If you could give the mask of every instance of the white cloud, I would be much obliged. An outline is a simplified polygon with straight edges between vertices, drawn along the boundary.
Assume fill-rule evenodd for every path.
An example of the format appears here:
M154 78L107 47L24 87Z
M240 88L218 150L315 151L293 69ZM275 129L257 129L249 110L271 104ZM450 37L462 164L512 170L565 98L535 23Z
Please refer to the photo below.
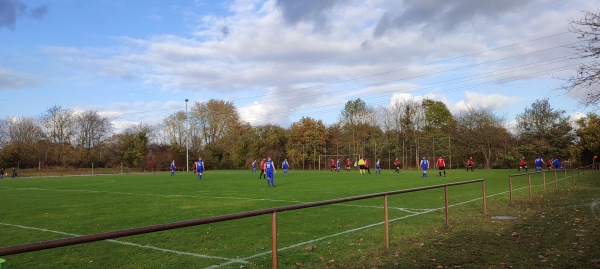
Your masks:
M471 108L482 108L495 110L503 107L512 105L516 104L520 101L520 97L516 96L508 96L497 93L492 93L490 94L474 92L469 91L465 91L464 94L466 99L458 102L452 106L455 111L468 109Z
M89 76L79 76L88 81L92 77L98 81L112 78L165 91L193 93L204 98L231 100L238 106L242 118L253 124L262 124L266 117L283 126L301 115L314 115L319 118L347 100L368 97L367 102L380 103L406 98L421 100L425 98L444 101L452 112L469 107L500 109L518 104L523 93L484 89L489 84L531 79L532 72L538 72L535 78L546 77L565 62L542 63L551 57L564 56L564 51L534 52L570 41L566 35L535 41L531 39L566 31L566 16L575 17L581 8L594 6L589 1L577 0L569 4L551 2L527 9L529 1L506 1L498 4L472 0L442 3L447 9L428 6L426 16L419 18L400 12L402 7L417 9L424 4L416 1L335 1L325 4L305 3L309 9L297 9L273 0L238 0L229 3L229 14L185 14L197 20L194 31L186 35L162 34L144 38L121 36L115 38L117 43L108 47L46 47L47 52L59 56L68 65ZM173 113L167 110L185 106L183 101L168 100L146 103L101 106L102 112L112 116L135 118L135 111L168 109L161 115ZM386 13L397 19L374 35ZM468 89L462 101L450 101L449 95ZM142 114L137 119L155 121L159 117ZM421 29L446 29L436 34ZM450 16L454 13L467 14L462 17Z
M585 118L586 116L586 114L581 112L574 112L569 115L569 121L571 125L572 128L577 129L578 127L578 125L576 123L576 121L582 118Z

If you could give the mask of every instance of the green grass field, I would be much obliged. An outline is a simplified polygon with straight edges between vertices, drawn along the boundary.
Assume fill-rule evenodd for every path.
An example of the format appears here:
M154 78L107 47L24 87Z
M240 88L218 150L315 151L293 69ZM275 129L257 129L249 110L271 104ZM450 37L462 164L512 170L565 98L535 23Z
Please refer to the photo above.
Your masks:
M381 174L360 175L357 171L334 173L327 171L304 171L292 170L285 177L280 170L275 177L276 188L267 187L266 181L248 171L207 171L201 182L191 173L178 173L172 177L168 173L95 176L5 179L0 181L0 247L62 238L208 217L274 207L476 179L486 179L489 215L501 215L505 212L493 212L496 204L508 205L508 175L517 170L478 170L469 173L461 170L448 170L448 177L439 177L436 170L430 170L429 178L423 179L419 170L403 171L399 174L386 170ZM271 240L270 215L256 217L79 245L3 257L6 269L27 268L271 268ZM374 246L384 249L383 224L383 197L340 204L285 212L277 214L279 259L279 268L323 268L323 264L334 263L341 268L353 268L353 260L343 260L347 253ZM444 189L436 189L419 192L396 195L389 198L391 242L424 231L433 233L445 229L444 216ZM469 223L476 225L482 221L482 192L481 183L449 187L450 225L459 217L461 225ZM513 180L514 200L522 200L528 198L527 177L520 177ZM532 175L533 193L537 196L543 194L541 174ZM547 192L555 188L553 175L549 173L547 179ZM558 188L571 184L571 180L563 181L563 173L558 174Z

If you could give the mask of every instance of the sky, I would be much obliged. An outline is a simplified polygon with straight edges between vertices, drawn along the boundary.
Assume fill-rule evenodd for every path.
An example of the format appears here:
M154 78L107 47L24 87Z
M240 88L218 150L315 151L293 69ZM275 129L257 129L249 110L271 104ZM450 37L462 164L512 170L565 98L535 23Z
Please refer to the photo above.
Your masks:
M0 0L0 118L5 119L15 116L39 116L55 105L78 112L92 110L109 119L117 131L133 124L158 124L167 116L211 99L228 101L236 106L243 120L253 125L277 124L285 128L305 116L321 120L327 125L336 123L346 102L360 98L372 107L385 106L403 99L421 100L427 98L444 102L453 114L468 108L488 108L504 118L509 125L535 101L547 98L553 108L565 111L565 115L575 118L598 109L580 105L577 98L585 96L586 91L566 92L559 88L582 60L574 58L571 47L579 41L569 30L569 21L581 18L584 11L597 12L600 8L600 0L514 0L492 1L470 0L302 0L253 0L213 1L191 0L170 1L156 0L35 0Z

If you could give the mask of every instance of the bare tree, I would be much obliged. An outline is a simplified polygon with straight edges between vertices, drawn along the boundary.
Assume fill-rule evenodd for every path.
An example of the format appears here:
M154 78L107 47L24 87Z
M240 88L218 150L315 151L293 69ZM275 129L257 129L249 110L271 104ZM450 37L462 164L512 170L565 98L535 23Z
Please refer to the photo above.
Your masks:
M592 105L597 105L600 100L600 88L599 90L600 81L600 11L597 13L587 12L579 19L570 21L570 32L577 34L581 41L571 47L576 58L584 60L577 69L575 74L567 78L562 88L568 92L580 92L584 93L580 99L581 103L587 106Z
M12 117L7 120L7 130L9 139L11 142L28 143L35 143L39 141L43 136L43 132L41 128L37 119L33 117Z
M6 117L6 134L9 140L3 145L2 149L5 155L6 159L4 160L15 165L19 164L22 167L30 167L37 166L42 151L40 148L43 143L41 143L43 139L43 132L37 117Z
M163 121L163 125L164 133L167 138L169 144L173 145L177 145L181 147L185 147L187 141L187 137L188 133L186 130L188 129L186 125L187 124L187 118L185 112L179 111L166 117Z
M96 111L88 110L78 115L75 122L76 132L77 130L75 142L77 146L84 149L89 150L99 145L103 140L107 138L111 129L111 125L108 119L99 115Z
M0 150L7 141L8 143L8 131L7 126L8 128L7 120L3 119L0 119Z
M44 132L46 138L51 142L50 147L52 153L50 159L57 161L59 164L64 165L64 150L65 144L70 146L71 139L74 134L74 119L72 110L63 108L60 106L55 105L47 109L45 113L41 115L40 119Z
M45 113L41 117L41 122L45 132L46 137L53 143L60 144L69 143L74 133L74 122L73 111L69 109L65 109L60 106L55 106L48 108Z

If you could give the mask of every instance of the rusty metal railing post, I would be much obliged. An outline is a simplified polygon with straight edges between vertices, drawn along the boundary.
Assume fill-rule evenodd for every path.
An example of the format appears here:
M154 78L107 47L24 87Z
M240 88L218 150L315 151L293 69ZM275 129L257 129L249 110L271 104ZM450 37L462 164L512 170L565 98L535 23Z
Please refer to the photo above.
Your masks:
M564 171L564 179L563 177L564 184L562 184L566 186L567 182L567 170L566 169L562 170Z
M528 173L528 180L529 196L530 200L533 200L532 189L531 174L532 173Z
M445 223L447 229L449 226L449 211L448 194L448 185L444 186L445 198Z
M540 171L542 172L543 184L543 191L545 194L546 190L546 178L545 173L546 175L545 171Z
M384 225L385 239L385 243L386 249L389 249L389 241L390 243L389 234L389 224L388 205L388 195L385 195L384 198Z
M272 219L271 223L272 227L272 267L273 269L277 269L277 231L276 216L276 212L273 212L272 215Z
M483 213L484 217L487 216L487 207L486 194L485 181L482 181L482 185L483 201Z
M557 171L556 170L552 170L554 171L554 175L555 189L557 189L557 183L558 185L557 180Z
M571 183L574 184L574 169L571 169Z
M509 176L509 204L512 205L513 198L512 189L512 176Z

